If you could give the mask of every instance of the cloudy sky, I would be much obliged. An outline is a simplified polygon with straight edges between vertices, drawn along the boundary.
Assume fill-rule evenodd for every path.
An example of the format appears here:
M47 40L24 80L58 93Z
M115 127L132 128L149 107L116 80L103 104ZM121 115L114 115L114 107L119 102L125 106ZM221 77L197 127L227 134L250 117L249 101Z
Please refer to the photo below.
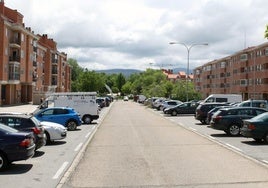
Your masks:
M47 34L49 38L53 38L57 43L58 51L67 53L69 58L75 58L80 66L92 70L119 68L137 69L144 70L148 68L187 68L187 48L180 44L170 46L169 42L174 41L188 45L208 43L208 46L194 46L190 51L190 69L216 59L230 55L245 48L261 44L267 41L264 36L265 27L268 22L268 2L264 0L5 0L5 5L12 9L17 9L24 17L25 26L30 27L37 34Z

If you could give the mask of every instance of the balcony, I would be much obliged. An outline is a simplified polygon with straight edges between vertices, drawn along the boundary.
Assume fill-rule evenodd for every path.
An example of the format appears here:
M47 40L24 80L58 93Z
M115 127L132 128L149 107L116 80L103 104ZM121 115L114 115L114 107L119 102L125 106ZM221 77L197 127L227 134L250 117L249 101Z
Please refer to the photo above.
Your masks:
M10 81L13 80L11 81L20 80L20 74L17 72L10 72L9 75L9 79Z
M16 55L12 56L9 56L9 61L14 62L20 62L20 56L18 55L14 56Z
M10 42L9 46L15 48L20 48L21 42L20 44L20 39L16 38L12 38L14 39L10 40Z
M33 61L33 66L36 67L37 67L37 61Z
M58 59L52 58L52 64L58 64Z
M52 74L58 74L58 70L56 69L52 69Z

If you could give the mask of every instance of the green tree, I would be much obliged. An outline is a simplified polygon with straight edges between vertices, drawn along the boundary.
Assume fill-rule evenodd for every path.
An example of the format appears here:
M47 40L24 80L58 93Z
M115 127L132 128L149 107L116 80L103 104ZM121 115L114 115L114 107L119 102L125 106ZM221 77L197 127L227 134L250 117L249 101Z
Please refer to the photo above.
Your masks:
M125 76L121 73L119 73L116 79L116 85L120 92L123 92L121 90L123 86L126 82L126 80Z
M122 93L124 93L126 95L131 94L131 90L132 92L131 88L132 88L131 82L128 81L123 85L121 91L122 89Z
M67 62L70 66L71 64L71 91L78 91L78 87L77 80L80 74L83 73L83 69L80 67L75 59L69 58Z
M78 91L90 92L95 91L99 91L97 92L104 91L105 84L105 80L104 79L100 73L96 73L95 71L90 71L86 70L81 74L80 75L78 79Z

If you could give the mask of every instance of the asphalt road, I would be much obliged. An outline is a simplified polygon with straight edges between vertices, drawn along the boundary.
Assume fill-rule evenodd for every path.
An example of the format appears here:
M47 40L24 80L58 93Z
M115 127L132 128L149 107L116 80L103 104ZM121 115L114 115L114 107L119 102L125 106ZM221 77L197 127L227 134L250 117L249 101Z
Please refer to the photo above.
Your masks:
M75 165L71 167L64 177L64 181L59 185L66 188L77 187L158 187L223 187L241 187L245 188L250 187L268 187L268 169L266 165L221 144L210 137L204 136L197 131L197 129L186 127L166 118L152 110L148 109L142 105L128 101L117 101L113 105L91 141L82 153L80 161ZM192 124L190 121L185 124Z

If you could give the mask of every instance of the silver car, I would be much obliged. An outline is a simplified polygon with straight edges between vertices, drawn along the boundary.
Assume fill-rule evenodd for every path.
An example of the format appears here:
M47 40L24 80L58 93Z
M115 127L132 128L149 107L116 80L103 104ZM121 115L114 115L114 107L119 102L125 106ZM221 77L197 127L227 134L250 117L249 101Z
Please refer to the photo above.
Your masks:
M52 122L51 122L44 121L40 122L43 127L44 127L46 136L47 138L47 143L50 143L55 141L56 140L60 140L64 139L67 135L67 128L60 124Z

